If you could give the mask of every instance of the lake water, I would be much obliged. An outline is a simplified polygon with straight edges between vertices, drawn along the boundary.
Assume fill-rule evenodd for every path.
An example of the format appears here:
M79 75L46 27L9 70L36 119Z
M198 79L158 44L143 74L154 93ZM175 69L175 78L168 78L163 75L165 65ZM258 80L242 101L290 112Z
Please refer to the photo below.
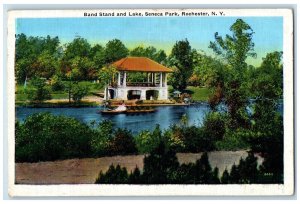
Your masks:
M104 115L98 113L103 107L94 107L72 108L40 108L18 107L16 109L16 116L19 121L23 121L29 116L35 113L44 112L49 112L55 115L63 115L75 118L83 122L88 124L93 121L97 122L97 123L103 120L111 120L113 123L115 128L126 128L130 130L135 134L136 134L143 130L153 130L158 123L162 129L167 129L171 125L180 123L181 118L185 113L187 116L189 125L195 125L200 126L206 113L208 113L210 109L207 103L201 103L188 106L164 106L156 107L157 111L153 113L133 114ZM279 103L278 107L278 111L282 116L283 112L283 103Z
M75 118L85 123L89 123L93 121L99 122L103 120L111 120L113 123L115 128L126 128L130 130L135 134L143 130L153 130L158 123L162 129L166 129L171 125L180 123L181 118L185 113L187 116L189 124L201 125L204 117L207 112L209 112L209 107L206 103L202 103L188 106L164 106L156 107L157 112L151 113L137 114L133 114L103 115L98 113L101 107L94 107L72 108L40 108L18 107L16 109L16 116L19 121L23 121L30 115L41 112L49 112L55 115L63 115Z

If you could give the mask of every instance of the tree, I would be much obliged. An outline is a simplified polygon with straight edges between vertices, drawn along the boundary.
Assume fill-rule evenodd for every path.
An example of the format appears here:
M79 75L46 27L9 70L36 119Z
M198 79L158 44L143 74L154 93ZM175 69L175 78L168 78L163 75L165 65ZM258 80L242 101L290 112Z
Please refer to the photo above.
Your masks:
M112 39L114 40L110 40L106 45L104 55L105 63L108 64L112 63L118 60L127 56L128 56L129 51L128 50L122 42L118 39Z
M90 139L93 133L91 129L87 125L82 123L75 119L62 116L55 116L49 113L37 113L26 118L24 122L16 125L16 162L30 162L49 161L61 159L91 157L90 144Z
M71 95L71 97L75 103L79 103L83 97L85 97L89 92L89 88L87 86L81 85L78 83L77 83L72 86Z
M146 57L151 59L159 63L161 63L165 61L167 57L166 53L162 50L157 51L156 47L150 46L146 48L142 47L143 46L139 46L130 51L130 56L139 57Z
M51 79L51 87L52 91L60 91L64 90L65 86L63 82L62 81L61 77L58 75L54 75Z
M105 48L98 44L96 44L96 45L92 47L90 51L89 58L90 59L94 62L95 66L97 69L98 72L105 64Z
M106 66L104 67L100 70L99 75L100 82L104 87L105 85L106 96L106 100L108 100L108 87L112 82L114 78L114 76L117 72L117 69L113 66Z
M111 155L124 155L135 154L137 153L137 149L135 144L134 139L131 132L126 129L117 129L114 133L114 135L110 141L109 142L108 149L108 153Z
M223 100L224 96L224 86L225 80L227 76L228 70L228 66L227 66L219 60L204 54L199 53L195 50L192 51L193 57L194 71L193 75L196 80L198 80L194 83L203 84L206 86L212 88L213 92L210 96L208 101L210 106L213 111L215 111L218 104ZM190 80L192 79L194 78L190 78Z
M51 38L50 36L44 37L27 37L24 33L16 35L15 57L16 63L15 69L18 83L23 83L28 78L32 78L33 76L40 77L50 78L55 72L57 68L59 57L60 59L59 46L59 41L58 37Z
M115 167L114 168L113 163L109 168L107 172L104 175L102 171L100 171L99 175L95 182L95 184L124 184L128 183L128 175L127 171L125 167L121 168L119 164Z
M142 182L141 177L141 173L137 166L136 166L133 172L130 173L128 179L129 184L141 184Z
M31 79L30 83L34 88L27 91L28 98L33 102L37 102L39 103L45 100L51 99L51 95L49 90L46 86L45 79L40 78L36 77L32 79Z
M222 37L218 35L218 32L215 33L215 42L210 42L210 48L218 55L222 57L225 61L227 63L231 66L236 75L235 77L243 77L243 70L247 68L247 63L244 61L249 57L256 57L256 53L254 51L254 44L252 41L252 37L254 33L251 27L245 22L241 19L237 19L235 23L230 27L230 31L234 32L232 36L228 35L223 39Z
M61 60L61 69L63 73L67 74L70 72L76 72L77 74L73 74L73 80L89 80L96 79L97 77L97 71L96 66L94 63L93 59L90 58L91 46L86 39L85 39L78 37L79 38L75 38L72 42L67 44L66 47L64 54Z
M224 171L222 176L221 179L221 183L224 184L229 184L230 180L229 182L230 176L227 169L224 170L226 171Z
M171 54L169 58L169 65L175 68L172 76L173 80L170 81L174 89L176 89L182 91L187 87L188 81L191 76L193 72L193 65L191 47L187 39L184 40L176 42L172 49Z
M253 113L251 118L253 122L252 129L254 134L249 139L252 151L261 153L264 158L264 161L262 167L262 172L265 174L271 175L271 183L283 183L283 118L278 112L278 105L279 101L283 96L283 74L281 58L282 58L282 52L274 52L272 53L268 53L264 59L260 67L256 70L254 79L251 88L253 95L256 99L253 105Z
M173 183L177 180L176 175L176 171L179 167L179 163L175 154L175 152L170 149L168 149L163 141L161 141L157 147L150 153L150 155L145 157L144 160L143 182L143 183L148 184L162 184Z
M247 57L256 57L256 53L254 51L254 44L252 41L252 37L254 33L251 27L241 19L237 19L235 23L230 27L230 31L232 31L232 36L228 35L224 38L215 33L215 42L210 42L210 48L214 51L216 55L221 56L225 63L229 64L229 69L230 71L228 77L225 79L224 92L225 101L228 107L228 110L231 117L230 120L230 127L234 129L241 126L245 127L249 125L245 114L246 110L247 100L247 91L245 84L245 70L247 69L247 65L246 61Z
M139 152L140 153L149 153L155 148L156 148L161 141L162 139L162 134L159 125L156 125L156 127L153 132L148 131L144 131L140 132L135 138L134 137L136 145Z
M100 123L99 123L98 127L94 129L95 134L93 134L93 136L91 139L91 148L94 156L98 156L107 155L108 153L109 142L112 140L113 136L113 125L111 121L109 120L105 120Z

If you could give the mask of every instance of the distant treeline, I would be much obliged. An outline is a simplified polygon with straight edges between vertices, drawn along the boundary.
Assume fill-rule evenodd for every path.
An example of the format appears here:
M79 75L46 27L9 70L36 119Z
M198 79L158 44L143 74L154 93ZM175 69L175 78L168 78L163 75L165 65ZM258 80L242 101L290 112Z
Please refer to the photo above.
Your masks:
M146 47L137 47L130 51L120 40L116 39L111 40L104 46L99 44L91 45L86 39L78 37L71 42L63 45L61 45L58 37L53 38L49 36L45 37L37 37L27 36L24 34L18 34L16 37L16 67L17 79L19 83L24 83L26 78L31 78L34 76L48 79L56 75L64 77L68 77L68 74L72 74L73 80L93 80L98 79L98 73L101 68L108 64L127 56L144 56L152 59L160 63L164 63L167 57L166 53L162 50L158 50L152 46Z

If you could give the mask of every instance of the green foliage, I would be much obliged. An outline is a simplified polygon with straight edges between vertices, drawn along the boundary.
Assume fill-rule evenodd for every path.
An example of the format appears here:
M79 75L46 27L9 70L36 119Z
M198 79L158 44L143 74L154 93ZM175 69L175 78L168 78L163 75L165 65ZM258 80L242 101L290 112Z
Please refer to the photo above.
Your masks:
M282 98L283 90L283 77L281 60L282 56L282 52L274 52L268 54L263 60L261 67L256 70L255 76L256 76L252 84L252 91L256 99L253 105L252 126L253 136L248 138L248 142L250 143L252 151L261 153L264 158L264 161L262 167L262 172L270 177L265 182L278 183L282 183L283 181L283 119L277 111L278 100Z
M174 89L182 91L187 87L189 78L192 76L193 70L193 65L192 52L191 47L187 39L184 40L176 42L172 49L171 54L169 58L169 66L174 67L174 71L170 80L170 82Z
M213 172L208 160L208 156L206 152L201 156L201 157L198 161L197 159L195 166L193 170L194 172L194 183L197 184L210 184L219 183L218 175L218 171L216 168Z
M131 73L127 73L127 81L130 82L147 82L148 77L147 74L148 73L142 72L129 72Z
M115 167L112 164L109 168L108 170L104 175L101 170L99 174L99 175L95 182L95 184L124 184L128 183L128 175L127 171L125 167L121 168L119 164Z
M87 86L81 85L77 83L72 86L71 93L71 97L75 103L81 102L80 101L81 99L86 96L89 92L89 88Z
M51 79L51 87L52 91L63 91L65 87L63 82L61 78L57 75L54 75Z
M229 184L230 177L229 173L227 169L224 170L226 171L224 171L222 176L221 179L221 183L224 184Z
M213 87L222 86L227 75L228 69L226 65L219 60L207 55L203 54L200 53L195 50L192 50L193 61L194 71L194 75L198 76L201 84L203 84L208 87Z
M228 106L228 111L230 115L229 121L229 125L231 129L235 129L239 127L245 127L249 126L249 121L247 120L246 113L247 99L248 93L246 76L247 63L245 62L248 57L256 57L256 53L254 51L254 43L252 42L252 38L254 33L250 26L241 19L237 19L235 23L230 27L230 31L232 31L232 36L226 35L224 39L215 32L215 42L210 42L210 48L214 51L216 55L221 56L226 63L228 64L227 75L224 79L224 85L218 84L219 87L223 89L221 96L224 95L226 105ZM217 102L221 100L214 100Z
M228 35L223 39L222 37L218 35L218 32L215 33L215 42L210 42L210 48L218 55L224 58L228 64L236 71L237 77L241 77L243 69L246 69L247 65L245 61L249 55L251 57L256 57L256 53L254 51L254 44L252 41L252 39L254 32L250 26L245 22L241 19L237 19L235 23L230 27L230 31L232 31L232 36Z
M221 183L224 184L246 184L263 183L264 179L264 177L258 169L257 159L254 155L253 153L249 153L246 159L240 159L239 165L235 165L235 164L231 167L231 171L229 175L227 168L224 172L221 179Z
M175 152L169 149L165 146L164 142L160 142L158 146L149 154L151 155L144 157L144 161L143 182L147 184L161 184L172 183L176 181L176 170L179 166L179 163L175 154Z
M130 173L128 179L129 184L141 184L142 182L141 172L140 171L137 166L136 167L133 172Z
M117 69L113 66L106 66L104 67L100 70L98 75L100 82L102 86L109 86L107 85L112 84L112 81L111 80L115 77L113 76L117 73ZM108 90L106 87L106 97L108 97ZM108 98L105 99L108 100Z
M16 143L16 151L15 149L16 162L33 162L53 160L81 157L85 157L90 155L90 140L92 133L89 127L74 119L61 116L54 116L49 113L39 113L30 116L25 120L23 124L17 123L16 126L16 135L15 139Z
M107 154L114 155L124 155L135 154L137 153L137 149L135 144L134 139L131 133L131 132L126 129L118 129L114 132L114 136L109 142L107 153Z
M98 127L94 130L95 132L92 137L91 140L91 148L94 155L95 156L99 156L106 155L107 151L108 153L108 148L110 140L113 138L113 126L112 122L108 120L105 120L100 123L99 123Z
M67 44L60 63L61 69L62 72L68 77L72 76L72 80L93 80L97 78L97 74L98 70L96 67L93 54L91 46L86 39L84 39L79 37L77 38L76 38L71 42ZM94 49L93 51L96 52Z
M154 148L158 146L159 143L162 139L161 131L159 126L158 124L153 132L147 131L143 131L138 134L135 138L135 142L139 153L150 153Z
M46 84L45 79L40 78L36 77L35 77L31 79L30 84L34 87L31 89L27 90L27 95L30 101L33 102L41 102L45 100L51 99L51 96L50 91L46 86Z
M225 120L226 122L226 116L225 118L224 114L217 112L209 112L204 119L203 124L203 129L205 137L211 138L212 141L222 140L224 136L226 130L226 126Z
M27 37L24 33L16 35L16 44L15 48L16 50L15 54L16 64L15 69L18 83L24 83L26 78L32 78L33 76L40 77L50 78L55 72L58 66L58 59L60 58L59 45L59 41L58 37L51 38L50 36L45 37Z
M109 64L114 62L118 60L127 56L128 56L129 52L128 50L122 42L118 39L112 39L114 40L110 40L106 45L104 55L104 59L106 64Z
M166 147L162 141L150 154L144 158L144 168L142 173L137 167L128 176L126 168L121 169L118 165L116 168L112 165L111 165L108 170L104 175L101 170L95 183L110 184L220 184L220 180L218 176L218 168L212 169L209 163L207 153L203 154L200 159L193 163L179 165L177 158L174 152Z
M261 169L262 172L270 177L268 182L275 183L283 183L283 147L284 149L283 142L284 137L283 134L283 122L282 117L277 115L273 119L268 121L268 124L264 127L260 125L254 125L254 132L253 136L248 138L248 141L251 146L252 151L258 152L263 156L264 160Z
M242 149L248 149L250 146L248 142L247 138L250 138L252 133L249 130L240 128L242 129L231 130L227 128L222 140L220 140L216 141L215 146L216 144L216 149L221 150L234 151Z
M89 58L94 62L95 68L96 66L97 70L100 70L105 64L105 48L98 44L94 45L91 49L89 54Z
M137 57L146 57L151 59L159 63L164 63L167 57L166 53L162 50L157 51L153 46L148 46L150 47L145 48L141 46L139 46L130 51L130 56Z

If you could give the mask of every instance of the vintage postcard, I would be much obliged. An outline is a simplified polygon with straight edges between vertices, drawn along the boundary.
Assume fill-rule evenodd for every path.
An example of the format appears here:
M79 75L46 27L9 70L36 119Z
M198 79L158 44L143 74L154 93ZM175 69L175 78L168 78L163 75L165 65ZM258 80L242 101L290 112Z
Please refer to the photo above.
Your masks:
M9 196L139 196L260 195L290 195L294 194L293 73L293 11L287 9L103 9L93 10L31 10L9 11L8 26L8 61L7 86L8 90Z

